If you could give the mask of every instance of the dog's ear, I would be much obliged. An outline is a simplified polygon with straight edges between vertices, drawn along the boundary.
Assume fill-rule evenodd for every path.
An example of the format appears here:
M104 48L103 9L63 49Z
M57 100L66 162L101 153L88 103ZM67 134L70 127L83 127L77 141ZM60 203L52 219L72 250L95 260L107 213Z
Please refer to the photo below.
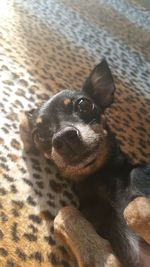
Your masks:
M22 112L19 114L20 126L20 135L23 142L24 148L26 152L32 151L36 149L35 148L32 137L32 132L34 128L35 124L35 121L37 113L37 109L33 109L29 111Z
M103 59L93 70L90 75L85 82L85 83L83 87L83 91L94 100L96 104L100 106L103 110L108 107L113 103L114 99L115 86L114 83L112 75L108 65L105 59Z

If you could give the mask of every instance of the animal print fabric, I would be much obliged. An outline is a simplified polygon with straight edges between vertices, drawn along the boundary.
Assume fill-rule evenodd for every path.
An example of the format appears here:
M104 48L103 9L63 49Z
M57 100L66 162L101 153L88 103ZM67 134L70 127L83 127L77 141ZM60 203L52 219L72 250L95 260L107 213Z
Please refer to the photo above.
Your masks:
M78 201L71 191L69 183L60 177L52 164L35 154L24 154L19 133L19 113L23 110L28 110L41 104L54 93L60 90L69 88L80 89L89 72L102 58L106 57L114 76L117 90L115 104L107 111L109 124L121 145L123 151L136 163L150 160L150 93L149 88L150 66L150 44L149 40L150 22L149 12L139 5L137 6L131 1L91 0L1 0L0 5L0 137L0 267L13 267L40 266L47 267L51 266L68 267L76 266L75 261L62 245L56 241L53 232L53 221L59 209L68 204L77 205Z

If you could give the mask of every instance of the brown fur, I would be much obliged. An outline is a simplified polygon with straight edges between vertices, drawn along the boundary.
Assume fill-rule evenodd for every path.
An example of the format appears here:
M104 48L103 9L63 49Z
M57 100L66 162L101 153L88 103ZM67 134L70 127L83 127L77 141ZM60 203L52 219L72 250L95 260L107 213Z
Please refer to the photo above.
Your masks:
M142 237L146 242L150 244L150 198L140 197L138 197L131 202L129 204L125 210L124 212L124 216L129 227L132 229Z
M109 242L100 237L95 231L91 224L82 216L78 210L73 207L66 207L61 209L56 217L54 221L54 225L55 233L60 241L61 240L72 253L76 259L78 267L119 267L120 265L118 261L112 252ZM76 225L76 227L73 226Z

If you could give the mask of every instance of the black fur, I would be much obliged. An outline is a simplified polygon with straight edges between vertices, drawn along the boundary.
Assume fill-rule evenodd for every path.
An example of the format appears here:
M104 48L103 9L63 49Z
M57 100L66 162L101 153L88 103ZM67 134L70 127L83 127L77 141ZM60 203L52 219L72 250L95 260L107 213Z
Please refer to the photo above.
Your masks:
M110 241L114 251L118 257L123 267L148 267L150 258L150 246L147 244L128 228L123 216L123 212L125 208L131 200L138 196L145 196L150 197L150 167L146 166L134 168L128 161L120 151L116 151L114 146L114 150L107 163L102 168L79 183L74 185L74 189L80 200L80 210L84 215L94 226L98 234L104 238ZM140 250L148 251L149 257L146 261L145 266L142 261L140 253Z
M94 226L97 232L103 237L109 240L123 267L146 267L150 266L150 258L148 255L150 251L150 246L128 228L123 216L123 212L125 208L131 200L138 196L143 196L150 197L150 166L142 166L136 167L132 165L120 150L114 137L107 125L103 122L103 113L106 107L110 106L114 100L115 87L113 81L112 75L106 61L104 59L100 64L96 66L84 84L83 89L77 92L67 90L57 94L48 101L38 110L32 111L28 116L34 142L39 149L45 154L52 158L57 166L65 172L69 171L69 175L73 180L77 173L78 179L74 183L74 189L80 200L80 209L83 214ZM106 156L97 169L91 166L98 166L92 161L89 162L85 160L96 150L98 146L100 155L102 157L105 151ZM84 132L86 125L93 130L95 126L100 125L98 136L94 133L95 137L90 136L89 142L87 134L87 144L82 135L82 124ZM84 179L82 179L82 172L78 173L82 162L88 164L81 168L83 172ZM72 166L80 166L72 173ZM88 169L87 173L84 174L84 169ZM51 155L55 149L55 156ZM103 134L107 131L107 137ZM71 169L67 169L69 165ZM102 146L105 142L107 144Z

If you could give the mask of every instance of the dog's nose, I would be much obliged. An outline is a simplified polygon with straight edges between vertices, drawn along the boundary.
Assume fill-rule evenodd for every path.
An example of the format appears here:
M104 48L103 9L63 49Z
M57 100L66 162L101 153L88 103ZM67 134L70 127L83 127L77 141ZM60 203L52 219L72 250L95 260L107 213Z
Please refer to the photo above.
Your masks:
M65 151L70 150L74 151L75 147L79 141L79 133L78 129L77 129L73 127L66 127L54 135L52 142L53 147L60 153Z

